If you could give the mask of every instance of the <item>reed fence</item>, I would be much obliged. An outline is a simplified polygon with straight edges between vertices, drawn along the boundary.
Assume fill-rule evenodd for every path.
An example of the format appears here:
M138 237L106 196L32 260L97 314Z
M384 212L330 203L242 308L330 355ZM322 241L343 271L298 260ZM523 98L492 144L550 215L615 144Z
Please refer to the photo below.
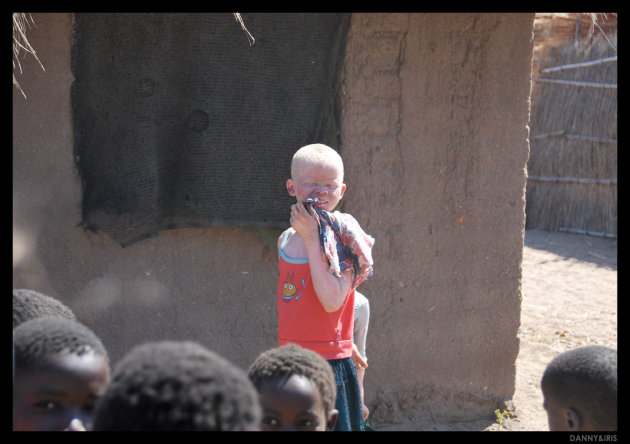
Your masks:
M593 40L589 46L572 41L550 55L548 66L540 71L534 81L543 85L532 111L530 123L530 157L528 163L528 178L526 194L526 227L552 231L562 231L617 238L617 56L616 33Z

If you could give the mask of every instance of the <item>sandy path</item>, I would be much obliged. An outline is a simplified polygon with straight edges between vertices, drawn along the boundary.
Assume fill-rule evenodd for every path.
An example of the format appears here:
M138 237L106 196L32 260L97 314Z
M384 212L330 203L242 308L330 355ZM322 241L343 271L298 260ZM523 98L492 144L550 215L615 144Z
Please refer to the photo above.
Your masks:
M514 399L516 418L505 425L512 430L548 430L540 386L540 378L548 362L561 352L584 345L602 345L617 349L617 240L564 233L552 233L529 229L526 233L522 270L523 295L519 336L521 341L517 365L516 388Z

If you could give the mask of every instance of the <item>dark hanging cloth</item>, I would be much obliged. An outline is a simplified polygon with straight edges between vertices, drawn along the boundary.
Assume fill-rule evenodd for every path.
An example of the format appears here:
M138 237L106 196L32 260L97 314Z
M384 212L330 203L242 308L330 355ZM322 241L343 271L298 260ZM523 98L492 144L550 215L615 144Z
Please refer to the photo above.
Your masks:
M255 40L254 46L232 13L107 13L77 13L75 19L72 58L72 100L75 141L75 161L83 184L82 225L91 230L102 230L125 247L166 229L225 225L286 228L292 199L284 187L293 153L303 145L320 142L336 147L334 108L350 15L334 13L241 13L244 24Z

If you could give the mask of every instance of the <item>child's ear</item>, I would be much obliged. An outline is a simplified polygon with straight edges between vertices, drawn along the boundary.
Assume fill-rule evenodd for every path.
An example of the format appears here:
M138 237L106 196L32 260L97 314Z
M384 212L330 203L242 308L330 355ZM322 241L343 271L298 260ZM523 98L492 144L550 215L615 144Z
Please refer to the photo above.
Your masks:
M338 419L339 413L340 412L336 409L332 409L328 417L326 425L326 431L334 431Z
M288 179L286 182L286 187L288 192L290 196L296 196L295 187L295 183L292 179Z
M341 184L340 198L340 200L343 196L346 190L346 184L344 183Z
M572 408L566 408L565 413L566 422L568 431L581 431L581 426L580 417L578 413Z

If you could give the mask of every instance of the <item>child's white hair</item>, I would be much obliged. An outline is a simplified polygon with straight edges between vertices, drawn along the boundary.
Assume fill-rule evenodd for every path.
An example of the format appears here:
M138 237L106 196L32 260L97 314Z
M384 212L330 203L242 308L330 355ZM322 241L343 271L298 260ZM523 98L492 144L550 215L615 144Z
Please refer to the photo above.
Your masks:
M294 154L291 165L291 176L294 180L301 168L305 166L316 165L327 165L332 166L338 169L342 181L343 181L344 169L342 158L333 148L323 144L318 143L307 145L301 148Z

